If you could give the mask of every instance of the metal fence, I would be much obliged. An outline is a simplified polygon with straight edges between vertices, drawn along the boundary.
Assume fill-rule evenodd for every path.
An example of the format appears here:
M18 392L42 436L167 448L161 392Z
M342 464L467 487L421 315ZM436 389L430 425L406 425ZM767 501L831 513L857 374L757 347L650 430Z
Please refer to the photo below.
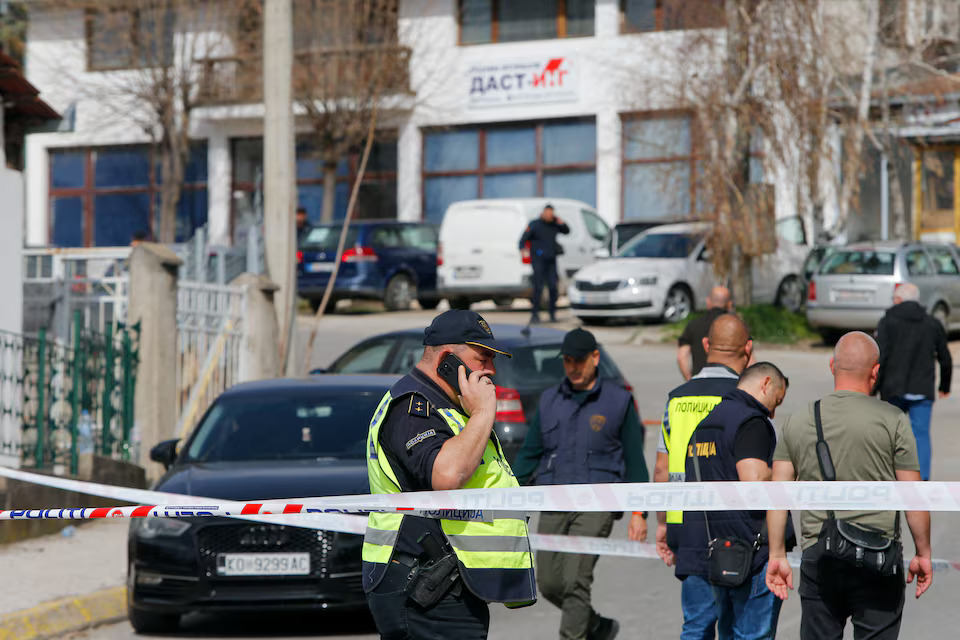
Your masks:
M105 333L101 334L85 330L83 314L78 310L74 313L70 341L65 341L51 335L43 328L34 336L0 332L0 464L76 474L79 453L94 453L122 460L137 459L139 442L134 423L134 396L138 358L139 327L107 324Z
M179 282L177 296L178 360L177 364L178 420L175 433L171 437L185 437L217 396L223 391L239 381L239 362L243 326L244 290L238 287L186 282Z

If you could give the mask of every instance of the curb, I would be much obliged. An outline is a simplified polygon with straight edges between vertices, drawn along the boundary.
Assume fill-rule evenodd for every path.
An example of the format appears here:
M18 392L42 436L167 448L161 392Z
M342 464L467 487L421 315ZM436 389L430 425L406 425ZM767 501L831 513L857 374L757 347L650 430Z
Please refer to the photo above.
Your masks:
M0 615L0 640L37 640L60 637L68 633L82 630L94 626L126 619L126 586L118 586L75 597L69 597L49 602L30 608L7 614Z

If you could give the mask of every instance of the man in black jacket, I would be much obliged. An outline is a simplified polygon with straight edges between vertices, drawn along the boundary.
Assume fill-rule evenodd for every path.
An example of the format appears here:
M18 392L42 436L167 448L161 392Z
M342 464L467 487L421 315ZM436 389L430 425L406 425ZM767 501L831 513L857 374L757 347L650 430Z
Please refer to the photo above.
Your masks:
M922 480L930 480L931 462L930 425L935 385L934 357L940 364L939 397L944 398L949 395L952 372L952 360L947 344L946 332L941 323L929 315L923 306L918 303L919 291L915 285L907 283L897 286L894 295L894 306L889 309L878 324L877 339L880 350L879 373L876 388L882 399L896 406L908 414L917 445Z
M542 290L545 284L549 292L549 314L551 323L556 321L556 303L558 295L557 254L558 243L556 239L558 234L569 234L569 228L562 220L556 217L552 205L546 204L540 217L530 223L520 238L519 246L522 251L528 243L533 271L532 315L531 322L538 323Z

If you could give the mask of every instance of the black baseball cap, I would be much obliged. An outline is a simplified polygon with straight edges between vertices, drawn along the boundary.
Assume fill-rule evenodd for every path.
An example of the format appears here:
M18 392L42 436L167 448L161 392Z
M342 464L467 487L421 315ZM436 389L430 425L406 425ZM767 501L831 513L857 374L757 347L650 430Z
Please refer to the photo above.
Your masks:
M425 329L424 346L437 346L449 344L464 344L481 347L508 357L513 357L510 353L499 347L488 324L478 313L468 310L449 310L435 317L430 326Z
M578 359L582 358L597 350L598 344L593 334L590 332L581 328L577 328L572 330L565 335L560 352L561 356L566 355Z

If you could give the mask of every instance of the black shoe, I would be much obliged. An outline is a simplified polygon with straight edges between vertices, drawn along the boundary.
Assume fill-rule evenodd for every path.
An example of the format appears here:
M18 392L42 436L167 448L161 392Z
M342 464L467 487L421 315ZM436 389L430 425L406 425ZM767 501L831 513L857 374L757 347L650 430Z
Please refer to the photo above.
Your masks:
M598 615L587 636L588 640L613 640L618 634L620 626L617 620L604 617Z
M538 324L541 322L539 316L537 315L532 315L530 319L530 324Z
M557 321L557 319L555 315L550 315L550 322L552 323L556 323Z

